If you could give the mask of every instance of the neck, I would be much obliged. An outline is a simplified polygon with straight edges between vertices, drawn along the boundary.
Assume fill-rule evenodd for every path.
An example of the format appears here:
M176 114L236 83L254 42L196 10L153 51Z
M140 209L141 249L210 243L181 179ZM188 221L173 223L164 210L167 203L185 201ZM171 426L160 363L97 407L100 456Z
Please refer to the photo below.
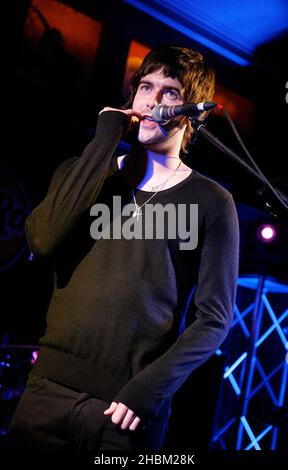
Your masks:
M141 147L131 154L130 153L129 164L127 161L127 174L130 180L136 185L144 185L149 181L153 182L153 186L170 175L178 166L180 162L180 158L178 154L164 154Z
M151 176L153 175L157 176L165 175L176 169L180 161L179 153L173 154L163 154L153 150L145 149L145 154L137 160L137 165L142 166L144 162L147 169L145 173Z

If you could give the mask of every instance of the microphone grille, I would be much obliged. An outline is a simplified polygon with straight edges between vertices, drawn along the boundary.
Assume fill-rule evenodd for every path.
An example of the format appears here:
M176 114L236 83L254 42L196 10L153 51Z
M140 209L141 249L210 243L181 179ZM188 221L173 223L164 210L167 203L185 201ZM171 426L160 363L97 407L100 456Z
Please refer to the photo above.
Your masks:
M152 110L152 115L153 119L157 122L163 122L162 111L163 113L163 105L159 104L160 105L156 105Z

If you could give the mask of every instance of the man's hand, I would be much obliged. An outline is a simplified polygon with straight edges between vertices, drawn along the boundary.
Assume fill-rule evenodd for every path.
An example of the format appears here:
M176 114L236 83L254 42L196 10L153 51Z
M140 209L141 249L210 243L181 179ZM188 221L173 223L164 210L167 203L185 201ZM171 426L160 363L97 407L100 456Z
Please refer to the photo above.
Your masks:
M112 402L109 408L105 410L103 414L107 416L111 416L111 419L113 423L120 425L121 429L128 429L132 431L136 430L140 423L140 418L134 414L134 412L121 402L117 403L116 402Z
M143 119L144 116L140 113L131 109L120 109L109 107L105 107L99 112L99 116L102 112L112 111L116 111L121 112L127 115L130 119L130 124L134 124L139 123L139 121Z

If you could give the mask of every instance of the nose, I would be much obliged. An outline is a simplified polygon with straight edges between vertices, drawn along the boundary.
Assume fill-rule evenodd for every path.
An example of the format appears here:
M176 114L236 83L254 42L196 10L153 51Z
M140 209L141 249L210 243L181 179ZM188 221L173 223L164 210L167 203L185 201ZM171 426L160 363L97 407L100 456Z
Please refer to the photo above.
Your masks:
M150 95L147 104L147 108L152 109L156 106L161 103L161 93L159 91L155 90L155 92Z

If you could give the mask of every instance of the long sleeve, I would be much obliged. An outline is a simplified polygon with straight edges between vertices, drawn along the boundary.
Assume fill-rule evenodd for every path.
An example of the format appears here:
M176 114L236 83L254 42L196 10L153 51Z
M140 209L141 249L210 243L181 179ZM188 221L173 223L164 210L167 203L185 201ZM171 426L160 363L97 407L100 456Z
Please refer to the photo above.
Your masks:
M201 249L199 274L196 291L190 302L189 308L193 308L195 312L195 320L183 332L172 346L161 356L145 368L126 384L114 398L114 400L125 404L145 421L154 417L160 408L163 400L173 395L188 377L192 371L208 359L223 342L228 332L233 315L238 273L239 245L239 230L237 213L233 199L230 195L221 201L221 207L211 207L205 221L203 242Z
M59 244L73 228L77 222L79 217L96 199L104 183L112 157L127 124L127 117L124 113L116 111L108 111L100 114L97 124L95 137L87 146L80 158L72 158L62 163L53 176L47 195L44 199L32 212L26 221L25 228L27 240L30 248L36 258L50 256Z

